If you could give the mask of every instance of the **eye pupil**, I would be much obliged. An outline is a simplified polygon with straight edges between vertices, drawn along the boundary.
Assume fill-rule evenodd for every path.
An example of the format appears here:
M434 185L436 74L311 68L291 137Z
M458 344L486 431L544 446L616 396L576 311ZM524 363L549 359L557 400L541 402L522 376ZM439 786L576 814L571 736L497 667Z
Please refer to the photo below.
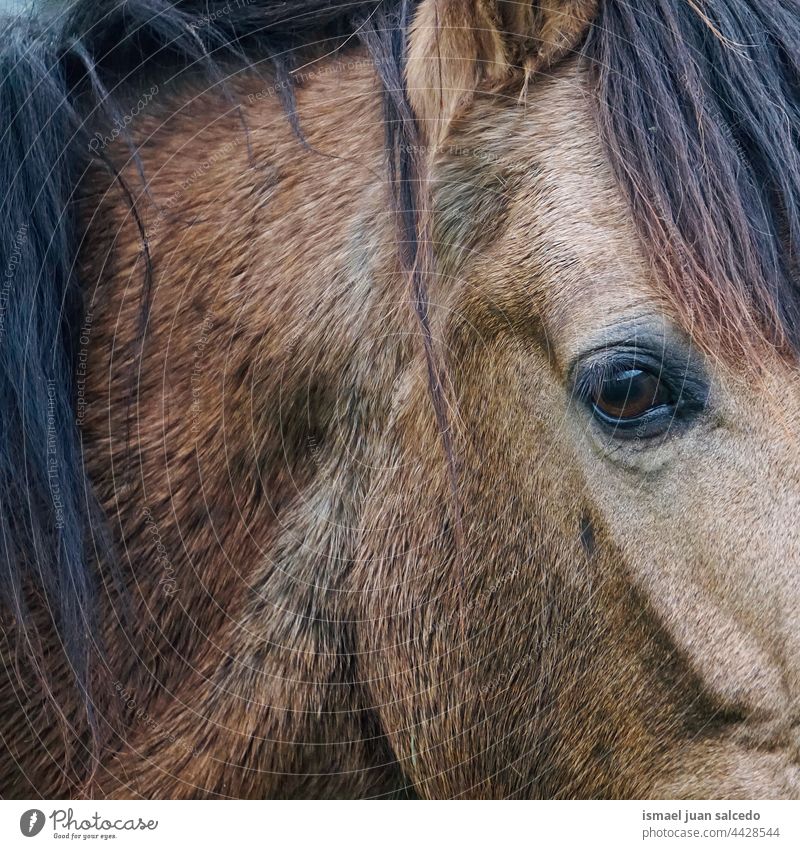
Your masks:
M607 418L624 421L638 418L649 410L668 403L668 395L656 375L637 369L630 369L609 375L604 380L593 399L595 408Z

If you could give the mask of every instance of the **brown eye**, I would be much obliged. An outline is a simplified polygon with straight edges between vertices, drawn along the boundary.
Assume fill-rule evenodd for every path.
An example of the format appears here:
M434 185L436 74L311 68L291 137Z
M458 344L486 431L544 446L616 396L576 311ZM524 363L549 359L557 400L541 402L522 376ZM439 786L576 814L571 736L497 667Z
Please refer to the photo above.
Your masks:
M596 412L606 419L622 423L639 418L652 409L664 406L670 403L670 394L656 375L637 369L630 369L611 374L605 378L592 399Z

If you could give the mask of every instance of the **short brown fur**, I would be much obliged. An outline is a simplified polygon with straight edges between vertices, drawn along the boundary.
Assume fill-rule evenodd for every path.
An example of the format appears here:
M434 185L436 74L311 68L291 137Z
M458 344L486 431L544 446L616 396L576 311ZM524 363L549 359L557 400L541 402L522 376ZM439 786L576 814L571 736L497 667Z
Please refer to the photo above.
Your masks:
M570 366L592 341L607 339L624 322L689 346L695 329L658 279L600 143L585 71L564 53L583 39L583 25L566 42L531 28L529 64L510 61L517 92L528 79L526 103L507 98L469 69L453 78L458 102L430 97L431 51L419 21L436 21L432 0L421 9L409 64L419 121L439 128L424 151L433 273L428 278L432 334L444 363L464 537L459 551L453 524L451 483L431 402L429 375L396 239L396 218L385 179L383 117L375 68L360 48L318 62L296 94L302 145L287 121L273 82L245 71L229 81L227 96L182 77L136 125L136 142L149 187L134 200L148 233L154 285L143 335L141 235L117 183L98 167L84 185L82 271L91 326L84 452L125 564L134 623L121 630L116 611L124 606L109 583L101 611L109 668L95 698L100 716L122 715L92 777L54 768L69 756L55 730L34 754L20 743L2 769L9 795L149 797L331 797L398 796L494 798L798 797L796 614L776 612L776 600L796 599L800 538L788 518L796 515L800 400L796 370L776 347L764 355L765 386L753 427L741 426L753 391L724 358L707 357L715 391L715 416L684 437L638 454L607 449L570 396ZM4 692L3 737L36 715L38 701L20 702L12 676ZM496 31L478 39L484 57L502 53ZM479 3L467 23L496 24L499 16ZM737 508L722 516L713 499L725 497Z

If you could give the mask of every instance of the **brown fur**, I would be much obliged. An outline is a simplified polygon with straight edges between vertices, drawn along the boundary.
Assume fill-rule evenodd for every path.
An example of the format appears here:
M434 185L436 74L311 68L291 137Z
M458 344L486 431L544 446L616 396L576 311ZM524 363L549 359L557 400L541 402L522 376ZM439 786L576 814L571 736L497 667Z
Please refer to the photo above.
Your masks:
M463 24L483 30L446 82L432 84L428 27L443 25L430 0L420 10L409 68L420 118L440 128L426 159L436 277L431 278L432 332L446 360L465 549L456 552L449 492L415 314L410 308L383 171L383 125L374 68L358 50L321 62L298 94L299 121L309 145L300 146L268 81L244 73L229 83L250 132L221 95L180 79L135 128L150 189L136 200L151 237L155 284L144 340L140 339L142 253L138 231L117 186L98 170L86 185L83 272L91 321L85 451L129 569L135 623L120 634L111 591L103 613L111 664L100 714L123 711L122 730L89 786L68 782L48 759L64 757L55 738L38 757L23 754L15 791L112 796L350 797L414 794L425 797L798 797L797 614L774 606L797 597L796 558L798 394L795 374L775 353L752 431L738 423L754 400L736 369L713 360L718 418L652 452L610 452L596 441L569 397L566 372L574 355L624 321L685 341L691 332L658 286L599 144L581 74L572 61L533 83L525 105L499 101L483 89L474 62L510 63L496 30L497 10L480 4ZM15 703L4 714L4 732L27 721ZM552 38L554 59L582 36ZM730 517L714 502L722 493L739 503ZM524 63L508 74L523 85Z

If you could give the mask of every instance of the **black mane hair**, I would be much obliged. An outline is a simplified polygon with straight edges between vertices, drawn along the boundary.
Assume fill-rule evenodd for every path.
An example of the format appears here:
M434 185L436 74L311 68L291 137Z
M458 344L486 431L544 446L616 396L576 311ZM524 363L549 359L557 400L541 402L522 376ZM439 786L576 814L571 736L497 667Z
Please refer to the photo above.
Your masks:
M95 616L100 585L97 562L116 563L102 515L85 472L75 409L75 368L84 309L76 267L79 233L74 201L81 179L95 158L89 127L112 126L119 116L117 92L151 66L196 68L211 81L223 80L222 63L270 59L276 73L288 82L288 55L310 29L339 39L352 33L370 14L385 34L396 30L372 2L229 0L76 0L60 11L0 22L0 264L3 270L0 298L0 516L0 608L6 664L21 651L40 680L39 686L68 735L93 740L93 749L110 733L105 717L94 717L92 694L103 666ZM73 713L66 719L64 682L50 680L48 670L55 667L72 679L70 686L83 706L82 732ZM133 197L119 173L114 174L125 195ZM141 230L143 249L147 255L146 234ZM383 45L384 34L373 36Z
M364 45L374 60L384 91L390 179L399 212L403 264L412 271L414 302L429 349L428 309L419 259L416 127L403 84L405 40L416 0L74 0L64 10L0 24L0 402L0 602L4 632L14 631L41 671L46 669L44 646L56 635L68 662L93 736L102 736L102 722L92 719L92 681L102 653L95 640L99 561L115 561L84 467L75 415L75 361L84 308L76 270L78 231L73 199L85 170L95 161L88 128L119 118L118 89L153 67L195 67L211 81L221 81L223 64L271 61L277 74L287 80L293 51L311 37ZM800 2L792 0L601 0L599 14L582 49L594 88L601 137L661 280L688 320L717 341L737 346L756 336L793 353L799 345L796 239L800 230ZM447 439L439 372L428 349L432 397L442 433ZM35 606L50 611L45 621L30 614Z

